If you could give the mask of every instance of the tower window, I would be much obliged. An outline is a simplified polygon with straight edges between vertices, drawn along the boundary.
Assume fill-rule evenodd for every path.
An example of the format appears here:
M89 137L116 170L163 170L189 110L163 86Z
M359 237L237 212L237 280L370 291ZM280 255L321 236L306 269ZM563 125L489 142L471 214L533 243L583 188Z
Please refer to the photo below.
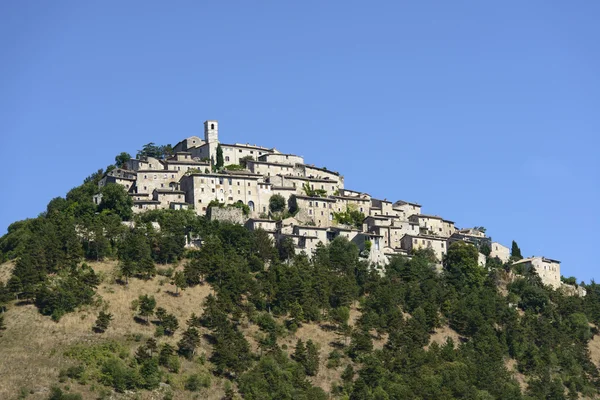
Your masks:
M214 130L214 124L211 124L211 130Z

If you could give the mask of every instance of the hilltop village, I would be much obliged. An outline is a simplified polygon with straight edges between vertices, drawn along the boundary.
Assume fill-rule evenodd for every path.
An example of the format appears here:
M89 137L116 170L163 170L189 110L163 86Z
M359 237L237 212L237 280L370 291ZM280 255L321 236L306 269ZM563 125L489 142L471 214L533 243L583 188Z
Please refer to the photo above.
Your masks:
M291 240L297 253L305 252L309 257L320 243L326 244L338 236L344 236L357 245L362 255L375 264L386 265L390 257L396 255L410 256L413 251L420 248L432 249L440 265L449 245L456 241L470 242L479 249L479 263L485 266L487 257L496 257L506 264L510 257L510 249L486 236L484 228L458 229L454 222L440 216L423 214L421 205L410 201L378 199L366 193L345 188L343 176L337 172L307 164L301 156L283 153L276 149L247 144L226 144L219 141L218 120L209 120L204 122L204 139L194 135L173 146L173 155L164 159L144 157L129 160L120 168L113 169L105 175L99 183L101 187L109 183L124 185L133 200L134 212L139 213L155 209L191 209L200 215L208 214L209 218L243 224L250 230L264 229L277 244L283 240ZM517 261L525 268L534 268L544 283L556 289L561 287L560 262L546 257L532 257Z

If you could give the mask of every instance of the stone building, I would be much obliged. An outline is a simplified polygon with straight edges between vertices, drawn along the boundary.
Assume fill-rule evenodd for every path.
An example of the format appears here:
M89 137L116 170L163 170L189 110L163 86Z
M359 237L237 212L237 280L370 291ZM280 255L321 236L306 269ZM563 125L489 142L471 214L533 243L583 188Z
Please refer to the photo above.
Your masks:
M311 223L319 227L326 227L333 224L333 219L334 205L336 204L336 200L332 198L322 197L313 197L301 195L295 195L295 200L299 211L296 216L297 220L307 223Z
M421 205L416 203L407 202L402 200L397 200L393 205L393 209L397 211L400 215L400 212L404 218L408 218L413 215L417 214L421 214Z
M419 214L415 214L410 216L409 217L409 221L419 224L421 233L427 235L432 235L439 236L447 238L451 236L456 230L453 222L442 218L438 216Z
M431 248L440 264L441 264L444 256L447 252L447 242L445 238L439 236L423 235L417 235L405 234L401 240L402 245L402 249L406 250L410 254L413 250L420 249L424 249Z
M526 270L532 268L534 269L541 279L544 284L550 286L554 289L557 289L561 287L560 261L537 256L539 257L533 257L527 258L514 262L513 265L522 265Z
M124 169L119 168L115 168L104 175L99 182L98 185L101 188L105 186L110 183L118 184L124 186L128 191L135 184L136 180L136 175L135 171Z
M510 257L510 249L507 247L497 242L492 242L491 244L491 248L490 257L498 257L503 263L507 263L509 261Z

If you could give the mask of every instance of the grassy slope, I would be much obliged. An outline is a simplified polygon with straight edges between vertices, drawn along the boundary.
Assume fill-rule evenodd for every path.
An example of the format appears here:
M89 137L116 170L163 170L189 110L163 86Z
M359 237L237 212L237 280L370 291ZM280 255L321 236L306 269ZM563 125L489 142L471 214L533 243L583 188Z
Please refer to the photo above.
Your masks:
M202 314L202 301L213 290L208 284L184 290L179 297L172 295L175 289L166 278L160 276L148 281L132 279L127 287L114 282L115 262L89 263L103 278L98 292L115 318L105 334L94 334L92 330L99 308L87 307L65 316L57 323L39 313L33 305L10 305L5 318L7 328L0 337L0 399L14 399L23 391L28 394L28 399L47 399L50 386L58 384L58 372L63 369L76 363L62 354L66 349L75 344L94 344L110 339L125 344L132 354L143 341L154 334L154 325L146 325L134 322L135 313L130 307L132 301L142 294L154 295L159 306L176 315L180 323L180 328L173 337L161 337L159 343L168 342L175 345L191 313ZM296 333L279 339L279 346L287 345L288 352L292 353L297 339L312 340L320 346L321 364L318 375L310 379L314 384L329 392L333 382L339 382L341 373L347 364L346 359L338 369L326 369L327 358L339 336L334 330L315 324L303 324ZM174 378L175 399L199 398L204 399L220 399L224 394L224 380L213 377L211 388L195 394L182 390L182 378L186 375L206 368L197 363L182 360L181 372ZM92 391L93 384L79 385L71 380L59 385L64 388L68 384L72 391L82 393L85 399L97 399L99 390ZM441 327L432 334L431 342L444 343L447 337L452 337L456 344L460 340L458 334L448 327ZM256 325L244 323L241 327L254 352L259 352L257 342L254 337L258 331ZM158 392L140 391L139 399L162 399L162 394ZM210 357L211 347L204 338L197 353ZM0 266L0 276L8 276L13 265L7 263ZM351 325L361 315L355 304L351 311ZM387 338L374 337L374 348L382 348ZM133 337L142 334L142 342L136 342ZM509 369L515 366L508 360ZM524 382L522 376L518 376L520 382Z

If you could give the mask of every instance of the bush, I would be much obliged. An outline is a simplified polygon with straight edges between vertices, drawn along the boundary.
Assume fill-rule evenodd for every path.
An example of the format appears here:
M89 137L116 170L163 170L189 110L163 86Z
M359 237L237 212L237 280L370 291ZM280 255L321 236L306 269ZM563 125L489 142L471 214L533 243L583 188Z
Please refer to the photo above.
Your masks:
M81 394L71 393L65 393L58 387L52 387L49 395L48 400L82 400L82 396Z
M113 358L105 361L102 366L101 373L100 382L108 386L112 387L118 392L123 392L126 390L133 390L144 385L142 379L135 369L127 366L122 360Z
M206 388L210 386L211 380L210 376L203 374L194 374L187 377L184 386L186 390L191 391L198 391L202 388Z

